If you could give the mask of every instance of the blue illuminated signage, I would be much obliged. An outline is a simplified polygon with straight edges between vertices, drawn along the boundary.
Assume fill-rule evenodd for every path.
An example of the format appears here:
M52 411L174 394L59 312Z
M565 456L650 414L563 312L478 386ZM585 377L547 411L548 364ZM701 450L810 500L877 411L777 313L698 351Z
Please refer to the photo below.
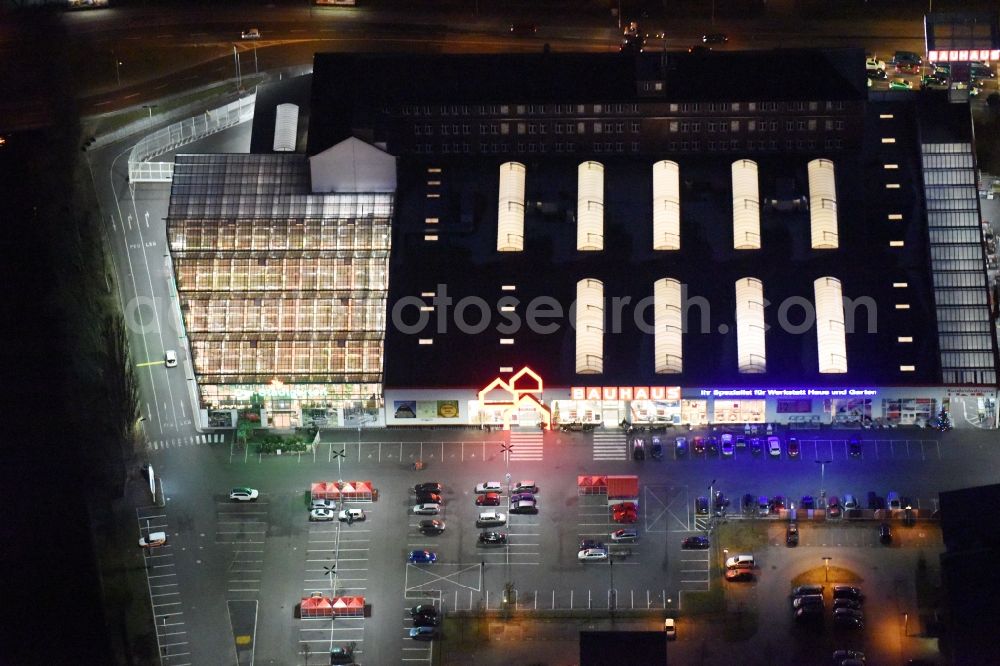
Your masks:
M700 395L706 397L726 398L737 397L765 398L770 397L836 397L845 396L860 397L877 395L877 389L841 388L773 389L751 388L749 389L700 389Z

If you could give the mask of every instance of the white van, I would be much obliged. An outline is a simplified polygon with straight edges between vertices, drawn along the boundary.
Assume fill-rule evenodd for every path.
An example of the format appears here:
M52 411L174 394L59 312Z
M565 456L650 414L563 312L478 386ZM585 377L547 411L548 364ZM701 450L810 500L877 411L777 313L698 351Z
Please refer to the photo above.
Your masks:
M177 359L176 350L166 350L164 356L165 366L169 368L176 367L178 363Z

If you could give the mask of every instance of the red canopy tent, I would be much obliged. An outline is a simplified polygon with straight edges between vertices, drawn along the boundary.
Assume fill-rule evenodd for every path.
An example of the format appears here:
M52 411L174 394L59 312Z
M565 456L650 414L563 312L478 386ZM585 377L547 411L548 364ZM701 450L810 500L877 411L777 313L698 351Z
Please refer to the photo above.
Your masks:
M603 494L607 494L607 476L578 476L578 495Z
M364 597L334 597L332 605L332 611L334 615L341 617L363 617L364 613Z
M311 484L311 499L319 499L338 500L340 497L340 491L337 487L336 483L332 482L316 482Z
M310 597L302 598L300 606L300 615L302 619L313 618L331 618L334 614L333 605L330 598L324 596L320 593L313 593Z

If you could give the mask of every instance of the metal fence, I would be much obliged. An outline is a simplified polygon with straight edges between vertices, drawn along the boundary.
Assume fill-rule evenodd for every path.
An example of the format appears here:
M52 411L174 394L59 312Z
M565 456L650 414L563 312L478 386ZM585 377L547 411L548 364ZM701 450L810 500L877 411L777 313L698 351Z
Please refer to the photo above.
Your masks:
M167 126L144 138L133 147L130 153L128 163L129 179L130 183L143 182L168 182L172 180L173 162L155 162L151 159L215 133L226 129L253 118L256 92L243 98L218 108Z

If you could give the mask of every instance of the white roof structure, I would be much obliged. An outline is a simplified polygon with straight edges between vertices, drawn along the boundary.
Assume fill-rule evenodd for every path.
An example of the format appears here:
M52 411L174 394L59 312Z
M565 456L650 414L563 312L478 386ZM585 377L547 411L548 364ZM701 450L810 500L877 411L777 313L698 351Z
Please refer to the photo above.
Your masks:
M654 351L655 355L654 366L656 374L666 374L681 373L683 369L682 346L682 334L683 328L681 302L681 284L677 279L664 278L654 282Z
M663 160L653 164L653 250L680 250L679 167L677 163L669 160Z
M820 277L814 281L814 286L816 313L816 324L820 373L847 373L845 318L841 282L835 277Z
M525 165L517 162L507 162L500 165L498 213L497 252L504 252L523 251L524 246L525 185L526 173Z
M327 193L360 193L395 192L397 184L396 175L396 157L357 138L351 137L309 158L312 192L316 194Z
M296 147L298 115L299 108L296 104L284 103L276 106L276 115L273 144L273 150L277 152L294 152Z
M589 277L577 282L577 292L575 318L576 348L575 370L577 374L603 374L603 345L604 321L603 282Z
M753 249L760 249L761 245L760 230L760 211L758 177L758 168L756 162L744 159L733 162L732 167L734 238L734 249L740 250Z
M807 164L810 204L811 232L811 244L813 249L837 249L839 244L834 163L828 159L814 159Z
M582 162L578 167L577 235L577 251L600 251L604 249L604 168L601 163L593 161Z
M766 372L764 301L762 281L756 278L748 277L735 281L736 299L738 367L740 373L756 374Z

